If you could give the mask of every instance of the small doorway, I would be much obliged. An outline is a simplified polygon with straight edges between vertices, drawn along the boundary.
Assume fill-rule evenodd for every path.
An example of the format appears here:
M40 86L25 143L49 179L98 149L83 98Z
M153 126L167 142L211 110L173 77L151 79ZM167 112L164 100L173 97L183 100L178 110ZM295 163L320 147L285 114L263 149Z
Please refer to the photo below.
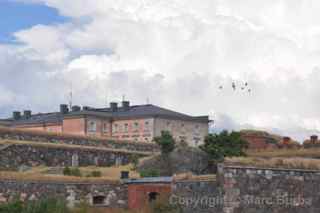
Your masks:
M155 202L160 194L156 192L150 192L149 195L149 203L151 203Z

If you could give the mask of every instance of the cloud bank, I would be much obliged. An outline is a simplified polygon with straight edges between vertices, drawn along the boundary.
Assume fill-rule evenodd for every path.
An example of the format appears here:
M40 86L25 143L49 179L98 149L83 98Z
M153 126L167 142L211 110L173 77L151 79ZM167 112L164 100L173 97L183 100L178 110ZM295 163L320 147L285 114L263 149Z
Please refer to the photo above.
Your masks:
M0 44L0 95L0 105L1 115L8 116L13 109L31 108L35 111L55 110L59 103L66 102L71 85L74 92L74 103L82 105L105 106L108 101L120 100L123 94L135 104L150 102L191 114L210 114L215 121L215 131L222 129L239 129L249 127L254 127L292 136L296 139L301 140L310 135L320 132L320 52L320 2L315 0L272 0L263 2L252 0L235 1L231 0L148 0L75 0L71 1L59 0L27 0L26 3L43 4L57 9L61 15L71 17L68 23L49 25L38 25L14 34L18 45ZM240 88L247 81L252 92ZM231 88L232 81L237 84L237 91Z

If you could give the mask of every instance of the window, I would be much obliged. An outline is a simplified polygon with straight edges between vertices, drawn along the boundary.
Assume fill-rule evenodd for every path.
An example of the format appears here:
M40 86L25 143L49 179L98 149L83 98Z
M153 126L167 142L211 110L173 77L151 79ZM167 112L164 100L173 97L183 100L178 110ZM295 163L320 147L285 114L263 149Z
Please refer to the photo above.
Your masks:
M107 123L103 123L103 132L106 133L108 132L108 124Z
M113 127L112 131L113 133L117 133L118 131L118 124L114 124Z
M195 134L197 135L200 134L200 127L198 124L196 126L195 124L194 133Z
M150 125L149 121L145 121L144 127L144 131L150 131Z
M125 123L124 126L124 132L127 133L128 131L128 123Z
M95 132L96 130L96 122L94 121L90 121L89 123L88 130L91 132Z
M138 122L134 122L134 128L133 126L134 130L134 131L138 131L139 129L139 123Z

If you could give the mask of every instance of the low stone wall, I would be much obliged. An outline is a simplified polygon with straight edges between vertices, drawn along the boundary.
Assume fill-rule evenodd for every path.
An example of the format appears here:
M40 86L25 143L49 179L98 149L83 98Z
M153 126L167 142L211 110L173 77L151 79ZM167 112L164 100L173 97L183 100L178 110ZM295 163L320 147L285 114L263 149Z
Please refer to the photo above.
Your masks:
M48 182L38 181L26 181L4 180L0 180L0 203L7 202L16 198L17 197L24 201L28 201L41 199L49 197L61 198L66 200L71 208L72 207L81 201L85 201L92 205L96 205L105 207L120 208L127 208L128 199L127 195L128 193L126 185L111 183L75 183ZM98 201L100 203L94 203ZM95 198L99 197L99 199Z
M320 212L320 171L279 169L257 168L230 166L224 166L219 165L219 180L222 185L224 193L224 213L279 213L307 213Z
M158 152L159 148L156 144L152 142L148 143L135 142L127 141L119 141L108 139L100 138L96 138L84 136L71 135L55 133L50 133L38 131L32 131L15 129L0 127L0 139L20 140L25 141L43 142L59 144L81 145L88 146L103 147L107 148L120 149L124 149L132 151L151 152Z
M22 166L28 166L33 167L42 165L51 167L64 166L88 166L92 165L99 166L103 166L124 165L130 163L134 157L141 157L146 155L134 153L136 152L122 152L116 150L112 151L100 149L87 148L71 148L65 146L61 147L57 146L32 145L24 144L9 144L7 145L2 145L0 148L0 170L16 170Z

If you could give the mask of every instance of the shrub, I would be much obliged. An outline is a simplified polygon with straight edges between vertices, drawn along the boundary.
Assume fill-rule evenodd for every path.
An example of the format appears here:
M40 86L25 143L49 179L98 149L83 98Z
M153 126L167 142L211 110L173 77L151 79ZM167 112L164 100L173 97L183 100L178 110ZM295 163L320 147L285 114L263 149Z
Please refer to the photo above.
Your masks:
M226 157L239 156L244 156L245 154L244 149L248 147L248 145L247 141L243 140L239 132L233 132L229 133L228 131L223 131L219 134L209 134L205 139L205 143L201 146L200 147L203 151L207 152L213 160L223 160L225 156Z
M140 176L143 177L158 177L160 176L160 172L158 170L154 169L144 169L146 170L142 170L140 173Z
M66 176L70 176L71 174L71 169L69 167L65 167L63 170L63 174Z
M102 175L101 171L92 171L91 173L91 177L101 177Z
M81 177L82 175L79 169L79 168L76 167L74 168L65 167L63 171L63 174L66 176L74 176Z
M9 203L0 205L0 213L70 213L65 202L61 199L53 198L48 198L37 201L32 201L25 203L24 203L18 199L16 199L13 201Z
M168 154L174 150L175 148L175 141L173 137L170 133L169 131L162 131L160 137L156 137L155 136L154 141L160 146L161 152L163 155Z

